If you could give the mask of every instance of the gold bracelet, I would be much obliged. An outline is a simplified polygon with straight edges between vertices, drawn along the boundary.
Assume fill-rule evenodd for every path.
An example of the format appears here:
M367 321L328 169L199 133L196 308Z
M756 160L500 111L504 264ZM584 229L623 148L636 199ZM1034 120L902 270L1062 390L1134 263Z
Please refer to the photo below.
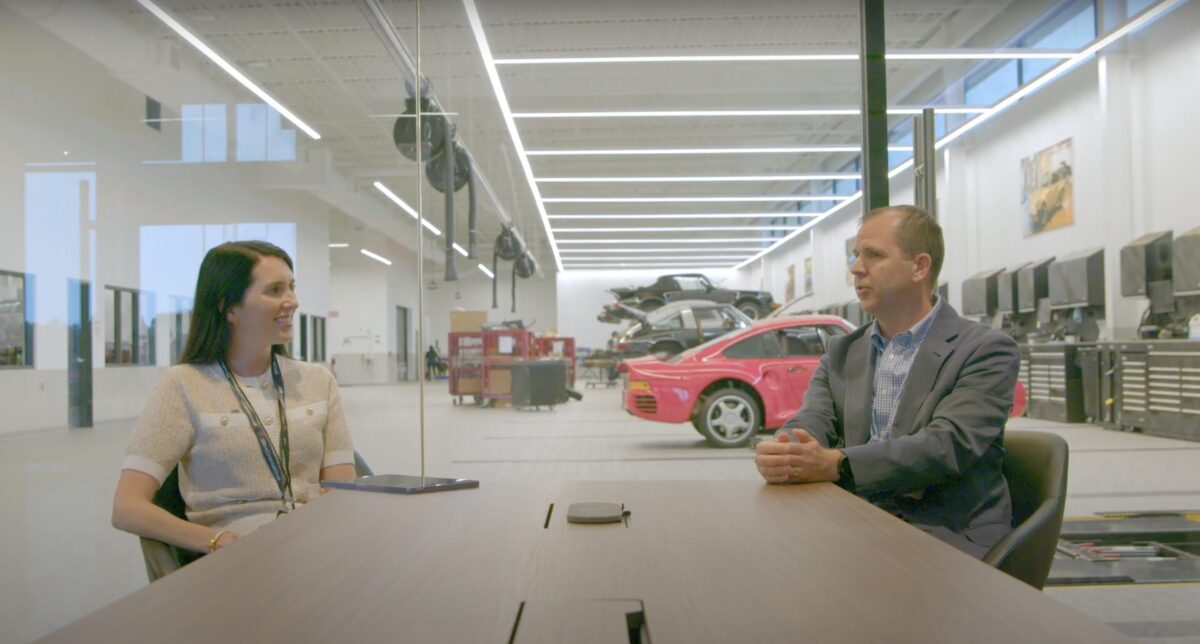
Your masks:
M217 546L220 539L223 536L232 532L228 530L221 530L210 540L209 545L209 553L217 551Z

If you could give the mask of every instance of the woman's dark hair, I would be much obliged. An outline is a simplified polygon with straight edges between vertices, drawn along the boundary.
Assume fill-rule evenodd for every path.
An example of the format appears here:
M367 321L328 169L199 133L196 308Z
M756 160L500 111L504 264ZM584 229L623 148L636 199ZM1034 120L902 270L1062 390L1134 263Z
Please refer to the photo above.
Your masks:
M246 291L252 283L254 268L262 257L268 256L280 258L294 271L293 261L283 249L264 241L239 241L221 244L209 250L200 266L187 342L179 361L182 364L211 364L225 358L232 341L232 329L226 317L227 310L242 303ZM286 346L274 345L271 353L286 355Z

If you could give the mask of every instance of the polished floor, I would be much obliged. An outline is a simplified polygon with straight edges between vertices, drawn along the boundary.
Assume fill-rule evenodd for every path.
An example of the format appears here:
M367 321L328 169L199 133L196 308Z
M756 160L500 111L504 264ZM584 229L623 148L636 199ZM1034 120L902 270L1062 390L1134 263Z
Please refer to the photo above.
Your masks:
M28 642L147 584L136 539L109 526L111 499L132 421L106 423L89 430L52 430L0 437L0 555L0 642ZM662 425L637 420L621 411L617 390L586 389L584 400L540 412L453 406L442 382L428 385L425 415L425 469L428 475L469 477L483 480L699 480L756 478L751 451L709 449L690 425ZM1071 445L1068 515L1081 516L1103 511L1200 509L1200 444L1019 418L1009 428L1050 431L1064 436ZM1047 594L1146 642L1165 643L1200 642L1200 585L1051 590ZM345 388L342 393L357 447L377 472L417 473L421 466L417 384Z

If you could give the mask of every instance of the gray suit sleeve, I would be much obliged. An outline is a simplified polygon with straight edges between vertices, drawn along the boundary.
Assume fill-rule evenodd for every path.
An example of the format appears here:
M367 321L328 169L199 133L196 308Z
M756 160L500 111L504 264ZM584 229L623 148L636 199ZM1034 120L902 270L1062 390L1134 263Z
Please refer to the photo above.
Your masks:
M941 399L934 410L929 424L913 433L888 440L843 449L855 476L856 492L863 495L884 492L902 493L924 489L962 475L996 442L1003 430L1012 401L1020 360L1019 348L1010 338L997 335L983 342L965 362L951 391Z
M828 379L828 366L829 352L825 352L806 391L803 406L792 419L787 422L780 431L790 431L795 428L803 428L826 448L842 445L842 439L838 433L833 398Z

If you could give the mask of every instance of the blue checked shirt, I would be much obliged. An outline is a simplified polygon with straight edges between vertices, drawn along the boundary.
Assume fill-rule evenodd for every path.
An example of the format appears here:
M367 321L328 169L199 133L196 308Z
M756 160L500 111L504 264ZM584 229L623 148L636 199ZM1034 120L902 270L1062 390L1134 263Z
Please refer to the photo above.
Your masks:
M936 300L933 308L929 314L908 331L897 334L889 341L880 334L878 323L873 323L870 338L874 348L875 372L873 383L873 412L869 442L881 441L890 439L892 426L906 379L921 345L931 329L942 303L939 296Z

